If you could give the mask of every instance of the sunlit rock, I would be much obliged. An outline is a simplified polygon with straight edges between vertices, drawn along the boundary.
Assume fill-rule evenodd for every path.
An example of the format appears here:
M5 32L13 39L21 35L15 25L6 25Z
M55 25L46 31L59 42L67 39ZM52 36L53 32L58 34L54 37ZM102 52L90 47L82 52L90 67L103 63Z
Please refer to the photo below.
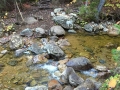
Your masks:
M60 26L52 26L50 30L51 34L54 35L65 35L65 30Z

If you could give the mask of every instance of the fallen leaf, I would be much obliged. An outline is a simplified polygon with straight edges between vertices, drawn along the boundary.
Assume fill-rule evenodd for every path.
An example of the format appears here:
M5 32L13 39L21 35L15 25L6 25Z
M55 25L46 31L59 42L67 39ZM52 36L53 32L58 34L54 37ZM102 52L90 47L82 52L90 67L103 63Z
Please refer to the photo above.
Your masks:
M114 78L110 79L110 80L108 84L109 88L115 88L116 84L117 84L117 80Z

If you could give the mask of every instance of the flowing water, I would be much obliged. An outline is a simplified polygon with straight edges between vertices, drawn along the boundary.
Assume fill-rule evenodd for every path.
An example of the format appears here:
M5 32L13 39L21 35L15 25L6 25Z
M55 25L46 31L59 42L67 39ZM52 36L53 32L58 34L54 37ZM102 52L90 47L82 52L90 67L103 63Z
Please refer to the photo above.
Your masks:
M112 49L116 49L120 44L120 37L110 37L106 35L96 35L92 36L86 33L83 33L81 32L77 34L68 34L65 36L71 44L71 46L68 46L64 48L65 53L70 57L73 57L84 56L90 59L90 60L94 66L97 65L104 65L110 69L114 68L115 67L115 63L112 57L111 51ZM3 67L0 66L0 89L3 90L24 90L25 86L30 86L46 84L48 80L50 75L49 72L43 69L28 69L30 68L26 66L26 62L27 60L26 56L23 56L18 58L14 57L14 52L12 51L7 51L9 52L0 58L0 65L1 64L3 65L6 65ZM15 61L13 60L17 61L16 65L14 66L9 65L9 61ZM1 45L0 50L1 51L7 48L4 47L4 49Z

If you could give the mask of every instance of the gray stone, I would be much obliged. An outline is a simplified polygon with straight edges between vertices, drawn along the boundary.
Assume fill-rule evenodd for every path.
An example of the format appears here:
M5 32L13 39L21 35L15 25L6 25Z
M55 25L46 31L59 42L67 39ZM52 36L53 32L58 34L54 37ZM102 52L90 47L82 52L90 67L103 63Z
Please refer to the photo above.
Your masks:
M39 27L35 29L34 36L37 37L43 37L47 36L46 31L42 28Z
M37 20L33 17L28 17L23 20L28 24L32 24L38 22L38 20Z
M22 48L24 49L17 49L15 52L15 56L18 57L22 56L26 50L27 49Z
M33 31L31 29L27 28L23 30L20 32L21 37L22 36L26 36L29 37L33 35Z
M4 32L3 34L3 28L0 28L0 37L3 37Z
M68 30L69 33L78 33L74 30Z
M72 67L73 69L78 71L83 70L87 70L91 68L92 68L92 66L89 59L88 59L84 57L76 57L78 58L73 58L69 60L66 64L68 67Z
M65 35L65 30L60 26L52 26L50 30L51 34L54 35Z
M64 57L65 54L64 53L62 49L58 46L54 44L46 44L44 47L45 50L47 50L47 52L54 60L58 60L63 57Z
M55 15L57 13L59 13L65 9L62 8L55 8L54 11Z
M61 15L53 17L53 20L64 28L67 29L73 29L73 25L75 21L75 18L74 17L70 17L66 15L62 16L64 15Z
M67 67L63 72L61 76L60 77L60 81L63 83L69 83L74 86L77 86L81 84L81 82L82 84L84 80L76 74L73 68L71 67Z
M43 49L42 51L41 47L39 47L37 43L33 43L32 45L28 47L28 50L35 53L36 54L42 54L43 53Z
M90 80L88 79L86 79L86 81L77 87L73 89L75 90L96 90L95 87L94 83Z

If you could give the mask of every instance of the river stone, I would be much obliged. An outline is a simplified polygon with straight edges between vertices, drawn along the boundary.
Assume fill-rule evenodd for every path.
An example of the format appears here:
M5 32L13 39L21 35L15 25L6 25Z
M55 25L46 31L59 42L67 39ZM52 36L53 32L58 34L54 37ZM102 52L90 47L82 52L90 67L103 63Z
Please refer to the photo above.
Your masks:
M3 37L1 38L0 39L0 43L4 44L8 42L10 39L9 37Z
M86 79L86 81L77 87L73 89L75 90L96 90L95 87L94 83L89 79Z
M46 37L47 36L46 31L42 28L39 27L35 29L34 36L37 37Z
M20 32L21 37L22 36L26 36L29 37L33 35L33 31L31 29L27 28L23 30Z
M44 63L48 61L47 58L43 57L45 56L40 54L39 55L35 55L33 58L33 63L36 64L40 63Z
M62 49L58 46L54 44L46 44L44 47L45 50L47 50L47 52L50 56L50 58L53 58L55 60L59 60L59 59L64 57L65 54L64 53Z
M21 36L14 33L10 38L9 47L12 49L16 49L23 45L23 41Z
M62 27L57 25L58 26L52 26L50 30L51 34L54 35L59 35L57 36L61 35L65 35L65 31Z
M74 88L72 86L69 85L65 86L66 87L62 90L73 90Z
M90 60L84 57L76 57L78 58L73 58L69 60L66 64L68 67L72 67L74 70L78 71L83 70L87 70L91 68L92 68L92 64L91 66Z
M43 52L44 51L40 48L42 47L38 47L40 46L36 43L33 43L32 45L28 47L28 50L35 53L36 54L42 54Z
M63 88L59 82L57 80L53 79L49 81L48 82L48 90L63 90Z
M69 83L73 86L77 86L81 84L84 80L76 74L73 68L71 67L67 67L63 72L61 76L60 77L60 81L63 83Z
M27 49L21 48L23 49L19 49L15 50L15 56L18 57L22 56L26 50Z
M3 37L4 33L3 32L3 28L0 27L0 37Z
M25 90L47 90L49 89L45 86L42 85L40 86L28 87L25 88Z

